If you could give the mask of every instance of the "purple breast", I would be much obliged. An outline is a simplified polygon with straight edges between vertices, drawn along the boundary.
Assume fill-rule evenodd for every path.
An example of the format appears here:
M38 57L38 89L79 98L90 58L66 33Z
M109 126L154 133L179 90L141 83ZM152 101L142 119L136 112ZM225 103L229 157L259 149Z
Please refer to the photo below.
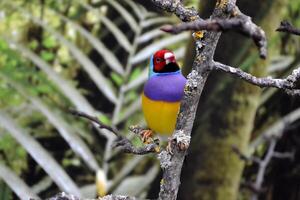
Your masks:
M185 77L183 76L179 73L175 74L171 74L162 76L154 76L149 79L146 83L144 87L144 92L145 96L146 96L152 100L174 102L180 101L182 98L184 93L184 89L186 81Z

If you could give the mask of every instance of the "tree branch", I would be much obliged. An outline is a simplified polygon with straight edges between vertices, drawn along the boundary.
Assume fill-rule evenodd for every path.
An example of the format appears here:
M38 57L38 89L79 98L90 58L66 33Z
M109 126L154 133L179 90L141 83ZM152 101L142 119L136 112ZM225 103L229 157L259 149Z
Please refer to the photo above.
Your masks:
M239 150L237 146L232 146L232 148L233 152L237 154L241 160L243 160L247 162L250 162L248 161L253 162L258 164L262 161L261 160L259 157L253 156L248 156L241 152L240 149Z
M163 176L159 194L159 200L176 200L180 182L180 177L183 163L190 141L191 133L199 100L208 76L210 74L211 68L210 62L212 62L214 53L220 36L220 32L206 32L203 37L197 37L197 34L194 34L194 37L196 45L196 54L192 69L187 78L187 82L185 87L184 96L181 102L180 111L178 115L176 126L176 130L173 132L171 145L172 153L173 154L163 151L158 155L164 160L160 159L163 172ZM218 18L221 19L226 18L230 15L226 11L228 5L235 5L235 0L219 0L212 15L212 19Z
M245 15L239 11L239 10L236 6L231 12L234 17L227 19L209 19L205 20L199 19L195 21L183 23L174 26L170 25L166 25L161 28L161 30L174 34L180 33L180 32L188 30L199 31L197 30L218 31L224 31L233 30L252 38L259 50L261 58L266 58L267 54L267 42L266 38L265 33L260 27L253 23L250 17Z
M249 151L252 152L261 144L266 141L267 141L271 138L281 138L286 129L289 127L298 120L300 119L300 108L297 109L289 113L280 119L278 120L267 129L261 134L256 138L254 140L250 145L249 147Z
M287 77L284 79L276 79L269 77L260 78L256 77L249 73L245 72L239 68L235 68L218 62L213 62L213 69L222 71L231 74L252 84L261 87L273 87L285 90L288 94L294 95L299 94L297 88L296 90L297 84L300 80L300 68L293 70L292 74Z
M79 200L81 199L73 195L64 193L63 191L62 193L60 193L56 195L55 196L48 199L46 200ZM120 195L109 195L99 198L96 199L98 200L138 200L134 197L132 197ZM32 198L31 200L33 200Z
M300 69L294 70L292 74L285 79L262 78L258 78L239 69L213 61L213 57L220 35L220 31L234 30L247 36L251 37L259 49L261 58L266 58L267 54L267 44L265 34L263 30L252 22L250 17L245 15L239 11L235 4L237 0L218 0L210 20L202 20L194 8L187 8L183 5L182 0L151 0L154 5L163 10L177 15L184 23L174 26L165 26L161 29L167 32L176 33L187 30L206 30L212 32L206 32L203 36L199 37L194 35L196 46L196 55L191 72L188 76L183 98L177 120L176 128L171 138L170 145L173 152L162 150L158 155L163 173L158 200L176 200L180 182L180 176L184 159L190 143L192 129L200 97L208 76L212 69L219 70L232 74L255 85L262 87L274 87L286 90L291 93L300 93L300 90L294 90L300 78ZM72 110L70 111L73 115L85 118L97 124L100 128L108 130L118 137L114 145L120 148L123 153L144 154L157 152L158 145L155 141L142 147L137 148L128 139L121 135L117 129L106 125L100 122L97 118L82 112ZM256 189L261 187L263 180L263 176L267 166L273 156L276 143L276 139L272 139L267 154L263 160L252 159L259 164L259 172L254 186ZM136 199L133 197L108 195L99 199L108 200L129 200ZM298 30L293 29L285 24L284 28L282 26L277 30L297 34ZM64 194L50 199L51 200L59 200L78 199L73 196L68 196ZM251 159L242 155L238 150L234 150L244 159L247 160ZM141 129L134 129L133 132L139 135ZM274 154L278 157L283 157L283 154Z
M170 146L173 152L162 150L158 155L163 172L163 176L160 187L158 200L176 200L180 182L180 176L184 159L190 143L192 129L200 97L208 76L212 69L218 69L213 64L213 56L221 33L215 31L224 30L235 29L244 34L252 37L256 44L260 49L261 57L266 57L266 42L264 32L252 22L250 18L239 12L238 8L235 6L236 0L218 0L210 22L204 30L216 30L212 32L205 32L200 38L197 34L193 34L196 45L196 56L193 64L191 73L188 75L183 98L181 102L180 111L178 115L176 126L170 141ZM190 21L203 22L194 9L185 8L181 0L152 0L153 4L157 6L161 9L175 14L184 22ZM134 147L129 140L116 133L112 132L120 137L116 144L121 148L123 152L141 154L155 151L153 144L146 145L143 149ZM96 122L94 118L90 118L83 115L78 115ZM100 127L105 128L109 130L110 127L100 125ZM234 16L234 18L227 20L229 16ZM213 27L209 29L208 27Z
M141 147L135 147L131 142L131 141L124 137L120 137L122 138L118 138L116 142L113 145L113 147L118 147L119 150L124 153L130 153L138 155L142 155L152 153L156 153L159 151L159 147L158 144L153 142L154 143L147 144Z
M118 147L121 152L126 153L130 153L134 154L141 155L152 153L157 153L159 150L159 144L155 139L152 143L144 145L143 147L135 147L130 140L120 134L118 130L114 128L104 124L98 120L98 118L87 114L83 112L75 110L69 110L69 111L72 115L80 117L85 118L95 123L100 127L98 128L106 129L113 133L113 134L117 136L117 138L114 143L112 147ZM128 128L130 131L139 136L144 129L138 126L132 126Z
M260 194L266 190L263 188L263 184L266 170L268 166L272 159L272 158L285 159L289 159L293 160L295 152L283 152L285 153L275 151L275 148L277 143L280 138L281 137L268 137L267 141L266 139L265 141L269 143L267 151L263 159L255 156L247 156L241 152L238 148L234 147L233 146L233 150L242 160L249 161L254 161L258 166L258 172L256 178L254 182L246 182L241 185L251 190L253 193L251 197L251 200L258 200Z
M294 27L293 26L290 22L286 21L283 21L279 24L281 25L276 29L276 31L281 32L285 32L290 33L296 35L300 35L300 29L298 29Z
M116 136L120 136L119 132L116 129L116 128L111 127L107 125L106 125L103 123L96 117L89 115L86 113L79 111L71 109L68 109L69 113L75 116L76 116L80 117L85 118L97 124L100 129L105 129L111 132Z
M183 4L181 0L152 0L152 3L160 9L165 10L163 11L169 12L174 14L184 22L196 20L194 19L200 19L200 17L197 10L193 8L186 8Z

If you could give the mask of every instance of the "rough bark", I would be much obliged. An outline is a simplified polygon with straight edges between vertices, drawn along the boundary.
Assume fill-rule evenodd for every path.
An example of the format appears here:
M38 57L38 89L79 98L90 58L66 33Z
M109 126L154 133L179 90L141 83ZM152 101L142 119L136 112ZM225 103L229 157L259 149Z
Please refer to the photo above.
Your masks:
M247 147L251 133L252 128L260 93L260 89L245 82L235 79L224 78L223 74L218 76L214 76L209 80L204 92L204 97L201 101L198 110L197 121L195 122L191 147L183 173L183 183L180 195L180 199L195 199L216 200L221 199L232 200L237 199L239 185L244 163L232 151L232 145L235 145L243 151ZM281 14L287 1L277 1L265 1L260 3L251 1L251 8L256 7L257 11L263 10L267 15L263 17L262 27L266 32L268 38L275 34L275 30L281 19ZM240 57L247 56L254 52L255 48L253 47L243 52L242 56L240 52L243 46L235 46L244 42L238 41L233 41L231 38L231 43L227 44L227 48L223 48L221 61L228 62L228 58L234 58L231 56L240 54ZM259 76L265 75L265 71L268 61L262 61L255 58L251 65L251 72ZM248 5L250 1L239 1ZM242 5L239 10L245 12ZM261 4L261 10L257 6ZM258 18L262 18L262 13Z
M201 43L201 45L197 45L198 50L193 64L191 73L188 76L188 80L185 89L185 94L181 102L181 106L176 125L176 129L173 134L172 139L178 140L184 136L189 138L191 134L192 129L195 118L196 111L201 94L211 69L211 65L216 47L221 33L215 32L207 32L202 41L196 41ZM188 140L187 145L183 150L172 144L172 149L174 150L173 155L167 154L163 152L161 154L165 161L161 163L161 167L164 171L159 194L159 199L166 199L171 200L176 199L180 183L180 178L181 170L186 153L187 147L190 145ZM226 13L227 5L231 4L235 5L235 0L219 0L215 9L212 15L212 18L227 18L230 13ZM182 21L186 21L185 17L180 16L180 13L175 13ZM170 157L167 163L165 157ZM175 11L181 11L180 7ZM175 144L180 143L176 140ZM163 4L168 3L165 0Z

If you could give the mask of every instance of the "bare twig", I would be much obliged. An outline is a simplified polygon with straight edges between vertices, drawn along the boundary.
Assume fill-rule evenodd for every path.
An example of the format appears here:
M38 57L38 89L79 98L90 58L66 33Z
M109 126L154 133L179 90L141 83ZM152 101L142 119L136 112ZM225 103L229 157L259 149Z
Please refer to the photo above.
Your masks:
M261 161L259 157L253 156L248 156L240 151L240 149L236 146L232 146L232 148L233 152L237 154L241 160L243 160L247 162L250 162L248 161L253 162L259 164Z
M293 26L290 22L286 21L282 21L280 24L280 25L276 30L276 31L281 32L285 32L297 35L300 35L300 29L298 29L294 27Z
M284 79L277 79L269 77L259 78L252 75L238 68L235 68L218 62L214 62L213 65L213 69L218 70L225 71L223 72L229 73L238 77L239 78L244 80L254 85L256 85L260 87L273 87L285 90L288 93L293 95L298 94L297 92L297 88L296 90L297 84L300 80L300 68L295 69L292 73L291 75Z
M242 182L241 185L242 188L245 188L251 191L252 193L256 194L260 194L266 191L265 188L256 188L254 183L252 182Z
M114 136L120 136L119 132L114 128L110 126L106 125L103 123L96 117L89 115L86 113L79 111L75 110L71 110L71 108L69 111L72 115L77 116L88 119L89 120L97 124L100 129L104 129L108 130L113 133L116 135Z
M274 138L281 138L285 130L298 120L300 119L300 108L297 109L293 111L281 118L273 124L266 130L256 138L254 140L250 145L249 147L249 151L252 152L261 144L266 141L273 137Z
M253 23L250 17L245 15L239 11L237 7L232 10L234 17L227 19L211 19L205 20L199 19L195 21L183 23L174 26L170 25L166 25L161 28L163 31L175 34L188 30L199 31L197 30L218 31L223 31L234 30L244 35L251 37L259 49L261 58L266 58L267 54L267 42L266 38L265 33L260 27Z
M96 117L92 116L80 111L74 110L70 110L69 112L74 115L77 116L85 118L99 125L99 128L106 129L110 131L115 135L117 136L117 140L116 138L114 145L113 143L113 147L118 147L121 152L126 153L130 153L140 155L151 153L155 153L159 152L159 144L155 139L152 143L144 145L145 146L139 147L135 147L130 140L123 136L114 128L110 126L106 125L99 121ZM128 129L132 132L139 136L140 136L141 131L145 130L144 129L138 126L132 126Z
M271 140L269 145L268 150L265 157L259 164L259 168L255 183L254 184L254 189L255 187L258 191L261 190L264 179L266 169L268 165L272 158L275 151L275 147L277 142L277 140L273 139ZM257 200L258 198L258 193L253 193L251 200Z
M247 156L241 152L238 148L234 147L233 146L233 150L242 160L249 161L254 161L258 166L258 172L256 178L254 182L245 182L241 184L241 186L250 189L253 193L251 197L251 200L257 200L260 194L266 191L263 187L263 184L266 170L268 166L272 159L273 158L285 159L289 159L293 160L295 152L276 152L275 149L277 142L280 138L278 137L270 137L266 140L269 144L267 151L263 159L260 158L255 156Z
M283 159L287 159L294 160L295 152L296 151L291 151L293 152L274 152L273 157L276 158Z

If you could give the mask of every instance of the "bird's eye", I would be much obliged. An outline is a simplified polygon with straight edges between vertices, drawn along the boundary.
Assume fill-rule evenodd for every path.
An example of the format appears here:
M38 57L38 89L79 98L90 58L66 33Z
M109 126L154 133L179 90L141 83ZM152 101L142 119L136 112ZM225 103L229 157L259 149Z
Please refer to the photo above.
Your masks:
M156 62L159 63L163 60L160 58L156 58Z

